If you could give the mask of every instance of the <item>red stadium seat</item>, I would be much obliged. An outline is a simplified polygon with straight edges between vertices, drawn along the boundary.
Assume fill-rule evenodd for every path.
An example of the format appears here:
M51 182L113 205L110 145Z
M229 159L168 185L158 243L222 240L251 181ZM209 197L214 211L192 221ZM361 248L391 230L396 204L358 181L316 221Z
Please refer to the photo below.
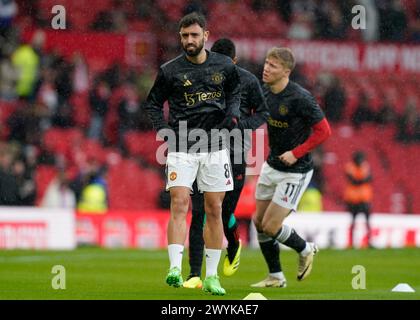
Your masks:
M125 143L127 148L130 155L140 157L147 161L150 164L156 166L161 166L156 159L156 155L158 148L162 145L163 141L156 141L156 131L142 132L131 131L126 133L125 138Z
M88 95L87 93L83 94L73 94L70 100L70 103L73 107L73 119L75 123L78 127L84 128L88 128L90 123L90 108L89 104Z
M86 139L82 145L81 148L82 152L84 152L88 160L89 159L93 159L97 161L102 164L106 162L106 153L99 141L91 139Z
M0 100L0 140L6 140L10 132L9 131L9 127L7 124L7 122L9 118L19 107L19 103L17 102L12 102L4 101Z
M110 208L114 209L137 210L155 209L158 204L158 199L160 192L164 187L164 182L160 176L160 175L152 171L143 169L135 162L131 160L123 160L118 164L110 168L107 176L110 196Z
M67 155L71 152L72 147L76 145L80 145L84 139L83 134L80 129L76 128L65 129L61 128L56 128L54 127L49 129L44 133L43 140L44 146L46 150L53 153L57 153Z

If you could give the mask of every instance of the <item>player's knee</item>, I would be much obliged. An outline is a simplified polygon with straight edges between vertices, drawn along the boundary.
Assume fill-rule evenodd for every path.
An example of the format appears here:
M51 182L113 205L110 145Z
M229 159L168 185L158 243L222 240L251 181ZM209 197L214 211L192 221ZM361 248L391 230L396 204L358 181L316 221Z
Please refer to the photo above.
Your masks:
M207 216L221 216L222 208L222 202L218 201L212 201L205 204L205 211Z
M277 234L278 231L281 226L279 227L275 225L269 221L264 221L262 224L262 232L267 235L273 237Z
M171 201L171 207L173 211L180 212L185 212L185 215L188 210L189 204L189 198L187 197L175 195L176 196L172 196Z

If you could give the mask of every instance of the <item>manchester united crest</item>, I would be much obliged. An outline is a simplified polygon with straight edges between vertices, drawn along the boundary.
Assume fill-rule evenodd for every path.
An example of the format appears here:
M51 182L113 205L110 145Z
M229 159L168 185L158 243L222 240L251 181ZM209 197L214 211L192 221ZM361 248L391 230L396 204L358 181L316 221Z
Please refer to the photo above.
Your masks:
M288 111L288 109L285 105L281 105L279 108L279 112L281 116L283 116L287 115Z
M177 173L175 172L171 172L169 176L170 180L173 181L177 178Z
M212 75L212 81L216 84L220 84L222 83L224 79L223 74L222 74L218 72L217 72Z

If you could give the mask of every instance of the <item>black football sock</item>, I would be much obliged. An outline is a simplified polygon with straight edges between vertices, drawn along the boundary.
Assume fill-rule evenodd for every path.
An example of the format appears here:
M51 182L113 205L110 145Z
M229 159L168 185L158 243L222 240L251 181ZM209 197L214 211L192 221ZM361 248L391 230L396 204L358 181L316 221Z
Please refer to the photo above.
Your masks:
M258 238L259 244L270 273L277 273L282 271L279 254L280 251L278 242L274 239L263 233L258 233Z
M236 251L239 245L239 234L238 225L235 217L232 213L227 220L226 222L224 217L223 221L224 233L226 238L228 242L228 245L227 250L229 261L232 262L236 253Z
M204 243L203 232L204 218L204 214L200 212L194 212L193 210L191 224L189 234L189 254L190 274L189 279L193 276L201 276L202 265L203 257Z
M279 230L275 237L272 239L277 239L277 241L293 249L299 253L303 251L305 249L306 245L306 241L299 236L294 229L286 225L283 225Z

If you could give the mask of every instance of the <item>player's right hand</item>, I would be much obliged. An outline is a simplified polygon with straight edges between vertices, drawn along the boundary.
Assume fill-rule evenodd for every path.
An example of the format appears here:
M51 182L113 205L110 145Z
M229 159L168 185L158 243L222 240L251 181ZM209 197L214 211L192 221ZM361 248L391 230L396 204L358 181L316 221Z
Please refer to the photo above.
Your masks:
M279 156L278 157L286 166L290 166L297 162L298 159L295 157L292 151L288 151Z

